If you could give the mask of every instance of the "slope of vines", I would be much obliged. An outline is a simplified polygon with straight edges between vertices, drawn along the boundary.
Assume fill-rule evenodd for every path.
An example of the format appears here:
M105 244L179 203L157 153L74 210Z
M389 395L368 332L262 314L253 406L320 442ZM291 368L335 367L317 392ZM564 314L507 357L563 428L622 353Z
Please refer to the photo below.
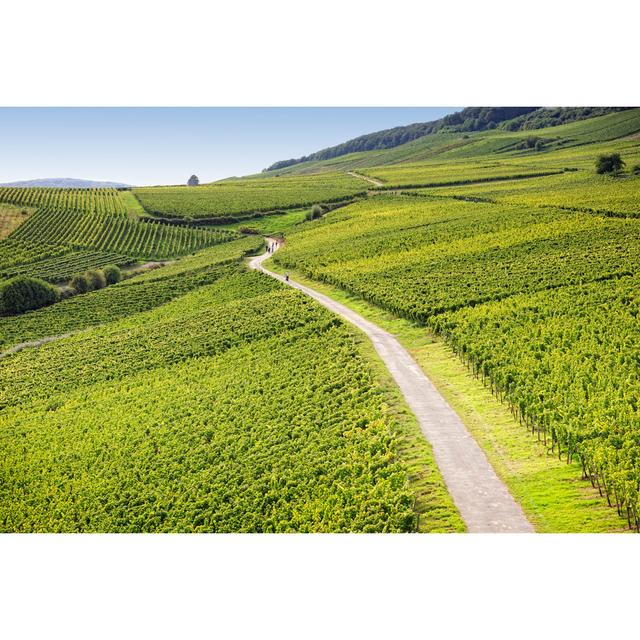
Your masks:
M7 202L12 204L59 210L73 210L93 214L116 216L126 216L127 210L119 192L111 188L89 189L37 188L7 187L0 187L0 202Z
M109 287L64 300L54 305L13 317L0 318L0 347L7 347L14 344L49 336L59 335L124 318L137 313L150 310L177 298L199 287L213 283L234 270L234 266L223 266L238 261L245 253L257 250L262 244L262 239L253 237L219 245L182 259L168 266L151 271Z
M274 258L280 264L337 285L396 314L423 323L440 333L480 379L511 405L514 416L548 444L549 452L569 459L580 456L585 474L634 529L639 527L640 505L640 322L640 224L637 219L610 217L546 207L486 203L442 198L387 197L353 205L288 235L286 245ZM621 196L621 202L633 207L633 198Z
M10 238L34 244L50 244L103 250L143 258L166 258L184 254L231 239L236 235L226 231L199 229L134 220L123 217L87 213L64 209L38 209Z
M227 180L216 183L194 187L152 187L138 188L133 191L144 207L149 213L167 217L190 218L207 218L230 221L250 216L256 213L311 205L315 203L341 201L366 192L366 183L361 179L342 173L327 173L313 176L279 177L264 179Z
M315 303L257 273L238 272L153 310L29 351L23 351L0 361L0 531L96 531L107 532L200 531L204 532L409 531L416 527L413 496L403 464L398 461L394 425L383 405L382 397L357 349L351 331Z
M640 513L640 276L634 275L610 281L563 288L530 296L516 296L503 301L443 314L434 319L433 324L482 380L512 406L515 415L550 446L550 450L571 459L576 453L582 460L585 474L628 519L630 525L638 529Z

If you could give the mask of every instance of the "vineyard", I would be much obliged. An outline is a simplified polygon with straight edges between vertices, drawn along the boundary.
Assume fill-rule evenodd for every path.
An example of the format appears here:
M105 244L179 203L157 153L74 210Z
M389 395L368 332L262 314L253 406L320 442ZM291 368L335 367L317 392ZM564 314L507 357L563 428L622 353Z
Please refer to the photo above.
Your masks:
M286 246L273 259L284 268L296 268L309 276L337 286L395 314L426 325L444 337L478 378L483 380L501 400L509 402L514 416L547 443L551 454L582 461L584 474L636 529L640 513L639 488L640 379L639 372L638 276L640 272L640 226L636 220L599 215L593 211L559 209L527 198L527 189L519 190L522 181L503 183L509 193L521 197L496 203L445 197L442 193L459 194L457 189L435 190L416 196L385 196L354 204L288 235ZM620 192L616 209L632 211L637 193L632 189ZM541 184L568 180L564 176L530 180ZM563 204L583 202L567 189ZM463 192L485 194L496 186L488 186ZM587 188L580 192L586 203L591 196ZM633 184L635 177L619 179L622 184ZM603 184L617 179L604 177ZM554 194L541 188L539 194Z
M131 190L0 187L0 282L21 274L59 284L52 291L51 306L0 318L0 532L398 532L475 530L459 516L434 455L403 395L365 337L304 294L245 267L244 257L262 252L265 236L281 235L285 241L271 261L361 311L398 340L433 379L436 387L463 419L477 425L477 404L464 404L465 389L494 413L502 401L507 427L482 433L468 428L527 517L552 493L539 490L547 470L519 471L527 454L563 468L562 482L575 484L562 496L582 496L600 506L582 505L578 530L640 529L640 109L630 109L540 129L452 127L401 144L288 165L261 174L194 186L135 187ZM127 267L103 289L76 286L85 271L114 264ZM605 176L595 172L597 156L617 153L625 164ZM577 522L550 508L557 529L568 530ZM526 444L504 446L517 432ZM438 345L440 362L427 362ZM532 518L541 531L553 528Z
M0 489L0 528L4 531L410 531L416 527L414 500L403 465L396 460L393 423L349 330L311 301L256 273L235 272L158 308L31 351L24 351L0 361L2 386L0 421L3 482Z
M99 189L20 188L16 187L0 187L0 201L16 205L55 210L68 210L79 211L90 214L117 216L125 215L127 211L120 194L117 190L109 188Z
M187 254L238 237L234 231L189 228L136 219L116 208L115 204L122 203L116 190L81 190L66 197L58 193L66 190L30 189L5 189L9 192L18 191L24 199L35 203L40 197L40 207L26 218L0 245L0 278L7 278L18 274L39 277L54 282L66 280L76 273L113 263L121 265L145 259L165 259ZM63 208L71 205L86 207L82 209ZM39 195L28 195L33 191L44 192ZM47 208L56 202L55 208Z
M256 213L307 206L320 202L331 202L345 200L364 193L366 189L366 182L343 173L328 173L311 176L279 177L267 179L228 180L196 187L152 187L135 189L134 193L148 212L153 215L168 217L203 219L210 218L214 221L232 222L240 218L250 217Z
M153 270L115 285L80 296L69 298L54 305L15 317L0 317L0 349L22 342L50 336L59 335L124 318L145 311L151 310L202 286L211 284L229 273L229 268L224 266L235 262L247 252L253 252L262 246L262 238L247 238L219 245L183 259L160 269Z
M502 203L521 204L539 207L558 207L616 217L640 217L640 175L624 177L601 176L585 171L581 171L554 176L522 180L517 183L507 182L459 187L449 187L425 192L440 195L483 198Z
M363 174L381 181L385 183L383 188L422 186L439 186L447 184L460 184L511 179L519 179L531 176L547 175L554 173L562 172L562 170L542 171L538 168L497 162L485 163L466 163L451 163L445 166L441 163L435 164L428 164L424 163L392 165L361 170Z
M229 239L234 236L228 232L215 230L198 229L132 220L123 217L117 218L110 216L81 213L69 210L55 210L40 209L12 235L12 239L41 244L55 244L110 251L143 258L166 258L193 252L197 250Z
M628 520L628 524L637 529L640 525L639 458L640 418L638 402L640 397L640 323L640 280L638 276L627 276L615 280L559 289L530 296L515 296L504 301L437 316L433 324L479 377L510 405L517 419L547 444L552 452L570 461L575 455L580 457L585 475Z
M444 202L405 198L390 199L376 207L377 200L341 210L342 219L324 220L313 229L292 235L285 249L277 254L276 261L286 267L296 267L313 277L347 289L370 301L405 317L423 322L436 313L529 291L548 289L591 280L600 280L636 272L640 264L637 248L640 238L640 227L634 222L549 210L542 214L522 207L502 208L492 217L493 205L452 201L450 211Z

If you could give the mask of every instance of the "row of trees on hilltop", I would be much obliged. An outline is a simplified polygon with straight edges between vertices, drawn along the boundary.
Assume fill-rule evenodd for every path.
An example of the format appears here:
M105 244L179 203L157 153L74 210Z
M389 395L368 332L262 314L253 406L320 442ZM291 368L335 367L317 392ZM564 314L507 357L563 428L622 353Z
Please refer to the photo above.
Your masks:
M279 170L302 162L327 160L354 152L388 149L401 145L423 136L440 132L471 132L498 129L513 131L536 129L553 126L619 111L625 109L621 107L565 107L553 108L531 107L468 107L460 111L431 122L412 124L363 135L338 145L295 159L278 161L263 171Z
M265 171L280 169L303 162L317 160L325 160L355 152L386 149L401 145L423 136L441 131L478 131L497 127L499 123L536 110L539 107L470 107L431 122L407 125L360 136L339 145L325 149L301 158L279 161L268 167Z

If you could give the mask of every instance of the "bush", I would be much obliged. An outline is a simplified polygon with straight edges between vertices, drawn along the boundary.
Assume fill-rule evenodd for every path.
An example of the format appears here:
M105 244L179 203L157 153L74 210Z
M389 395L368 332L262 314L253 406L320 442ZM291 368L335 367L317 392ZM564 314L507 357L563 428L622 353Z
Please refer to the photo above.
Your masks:
M58 293L55 287L40 279L23 276L17 276L0 285L0 314L5 315L9 315L21 313L25 311L35 309L55 303L59 297Z
M82 274L78 274L71 279L70 286L79 293L87 293L90 289L90 285L86 275Z
M640 164L637 164L633 166L631 170L631 173L635 175L640 175Z
M94 270L88 270L85 272L85 276L88 282L90 290L95 290L100 289L106 287L107 283L104 272L101 270L96 269Z
M106 285L116 284L122 280L122 273L120 268L116 265L106 265L103 269L104 276L106 280Z
M625 165L625 163L621 158L620 153L613 153L609 154L603 154L598 157L596 161L596 170L598 174L603 174L607 173L612 174L618 173Z
M325 211L321 205L316 204L305 214L305 220L309 221L314 220L319 218L323 215Z
M542 139L538 139L535 144L535 149L536 151L540 151L544 149L545 145L544 141Z

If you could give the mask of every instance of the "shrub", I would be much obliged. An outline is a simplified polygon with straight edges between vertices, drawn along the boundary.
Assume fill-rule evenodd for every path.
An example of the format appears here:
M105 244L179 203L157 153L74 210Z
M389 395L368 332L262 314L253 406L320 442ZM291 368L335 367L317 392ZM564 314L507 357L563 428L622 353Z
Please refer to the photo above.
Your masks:
M90 285L86 275L82 274L78 274L71 279L70 286L79 293L87 293L90 289Z
M321 205L316 204L306 213L305 217L306 221L318 219L323 215L325 211Z
M0 285L0 314L7 315L17 314L29 310L35 309L52 304L58 300L58 293L55 287L40 279L23 276L17 276Z
M609 154L603 154L598 157L596 161L596 170L598 174L603 174L607 173L612 174L618 173L625 165L625 163L621 158L620 153L613 153Z
M640 175L640 164L637 164L633 166L631 170L631 173L635 175Z
M116 284L122 280L122 273L120 268L116 265L106 265L103 269L104 276L106 280L106 285Z
M96 269L94 270L87 270L85 273L89 286L90 290L95 290L100 289L106 287L107 284L104 272L101 270Z
M545 145L544 141L542 139L538 139L535 144L535 149L536 151L540 151L544 149Z

